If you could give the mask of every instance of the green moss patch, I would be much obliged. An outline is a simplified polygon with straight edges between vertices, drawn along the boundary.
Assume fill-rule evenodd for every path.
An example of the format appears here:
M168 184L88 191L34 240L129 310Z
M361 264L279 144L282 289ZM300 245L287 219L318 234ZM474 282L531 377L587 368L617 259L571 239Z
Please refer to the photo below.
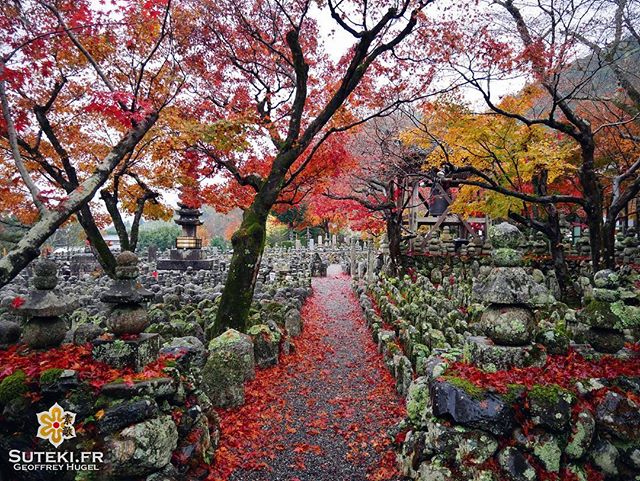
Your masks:
M41 385L44 384L44 385L51 384L57 381L60 377L64 370L59 368L54 368L43 371L40 375L39 381Z
M27 383L26 385L27 377L23 370L19 370L2 380L0 384L0 404L4 405L17 398L25 394L28 390Z
M485 390L477 386L471 382L465 379L459 377L451 376L443 376L441 379L456 387L461 389L473 398L475 399L479 399L483 398L485 394Z
M538 401L551 404L557 403L561 397L567 399L567 397L574 398L574 394L571 392L555 384L549 385L535 385L530 389L528 394L529 398Z

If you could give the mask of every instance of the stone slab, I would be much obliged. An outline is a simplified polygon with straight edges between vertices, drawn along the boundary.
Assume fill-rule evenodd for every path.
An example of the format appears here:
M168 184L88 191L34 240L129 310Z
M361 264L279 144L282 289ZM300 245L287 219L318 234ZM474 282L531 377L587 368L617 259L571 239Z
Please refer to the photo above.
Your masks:
M141 333L137 338L124 340L120 339L105 340L97 339L93 341L93 345L92 356L98 361L103 362L117 368L133 367L138 373L148 364L156 360L160 349L161 339L159 335L155 333Z

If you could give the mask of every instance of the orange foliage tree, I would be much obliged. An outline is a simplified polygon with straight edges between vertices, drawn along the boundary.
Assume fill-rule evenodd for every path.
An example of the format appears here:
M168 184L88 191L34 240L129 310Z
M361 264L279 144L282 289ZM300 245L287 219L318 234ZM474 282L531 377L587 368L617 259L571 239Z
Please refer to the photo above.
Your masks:
M621 164L616 167L617 172L605 174L598 156L598 145L605 130L613 126L625 126L637 121L640 96L633 80L637 74L637 32L635 25L639 16L638 2L574 2L567 0L532 5L518 0L482 1L462 29L457 23L441 35L442 41L450 46L441 57L442 62L478 93L493 114L510 118L530 127L541 126L570 138L580 150L575 177L581 199L575 201L580 204L589 228L592 266L596 271L604 265L614 267L613 234L617 217L628 201L640 191L639 163ZM516 80L530 87L539 88L542 94L537 103L527 111L519 111L500 103L497 84ZM617 178L620 189L615 202L606 185L611 178ZM600 108L618 111L621 115L607 120L595 112ZM556 203L550 196L539 196L538 202L548 205ZM605 211L611 214L605 226L603 218Z
M313 181L313 165L333 136L403 103L424 95L435 72L424 63L429 49L436 48L430 42L432 26L424 11L431 0L402 0L391 6L384 2L313 2L309 0L294 2L273 2L258 0L249 3L226 0L192 0L186 3L198 19L192 38L201 46L200 63L192 67L201 80L197 86L207 107L202 119L205 126L203 141L193 147L203 165L210 164L212 173L222 173L234 181L211 189L222 205L231 191L244 207L243 223L232 238L234 252L215 324L208 329L208 335L215 335L230 327L244 331L264 247L268 214L280 202L296 202L310 190L304 185ZM339 61L333 61L320 37L317 15L323 15L353 41Z
M2 104L1 136L8 155L2 156L3 180L2 211L17 214L29 227L22 239L0 262L0 285L8 282L39 253L39 248L58 227L75 213L98 251L102 250L105 269L112 270L114 261L106 245L99 235L96 218L89 207L89 202L117 168L123 176L132 174L131 164L136 155L145 146L141 142L156 125L161 112L179 91L184 78L177 66L178 50L170 1L141 2L124 0L107 7L88 1L60 1L30 0L21 2L6 2L1 5L0 35L2 46L0 57L0 97Z

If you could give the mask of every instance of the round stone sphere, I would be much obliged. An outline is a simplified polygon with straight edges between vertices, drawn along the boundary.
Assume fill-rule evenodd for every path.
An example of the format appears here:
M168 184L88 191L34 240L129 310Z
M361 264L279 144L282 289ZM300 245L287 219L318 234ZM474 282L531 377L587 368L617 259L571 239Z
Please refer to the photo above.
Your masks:
M22 341L30 347L36 349L41 349L59 346L64 339L68 329L65 321L60 318L33 318L26 322L23 329L23 334Z
M147 310L140 306L132 306L130 307L115 307L110 313L107 320L107 326L111 332L117 335L130 334L139 334L147 327L148 323Z
M34 287L39 290L51 290L55 288L58 282L57 275L57 266L54 261L47 259L42 259L34 263L34 276L32 280Z
M489 228L489 234L491 242L494 248L510 248L514 249L518 247L523 237L521 231L515 226L507 222L503 222Z
M481 317L481 321L485 334L498 345L515 346L522 346L530 343L533 337L534 320L534 316L530 309L525 307L509 306L500 307L494 305L487 308Z

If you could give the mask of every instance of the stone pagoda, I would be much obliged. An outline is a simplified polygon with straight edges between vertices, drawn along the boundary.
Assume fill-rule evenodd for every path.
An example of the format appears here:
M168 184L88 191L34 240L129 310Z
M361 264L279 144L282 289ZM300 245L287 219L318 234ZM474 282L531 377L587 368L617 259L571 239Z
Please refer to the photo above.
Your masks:
M147 364L155 360L160 347L160 338L158 334L143 332L148 325L148 320L146 304L153 297L153 293L143 288L138 281L139 270L137 256L129 251L124 251L116 257L117 266L115 274L116 278L108 290L101 295L101 300L110 306L107 321L107 327L114 338L106 339L98 339L94 340L93 354L94 358L118 368L131 367L139 371Z
M171 249L169 259L158 259L157 264L157 270L186 270L190 268L193 270L211 270L213 267L213 259L205 259L202 247L202 239L197 236L197 227L204 223L199 219L203 212L197 208L191 207L184 203L180 202L176 211L177 217L174 222L182 227L182 235L176 238L176 249Z
M482 316L481 327L486 337L472 337L467 339L466 345L472 362L484 369L505 369L543 364L546 358L545 352L533 343L534 329L534 316L531 305L534 298L542 294L545 288L539 285L522 267L522 253L516 249L522 240L522 235L518 228L508 223L504 222L489 229L491 241L494 248L492 255L494 267L486 277L474 280L473 291L474 298L488 304Z
M63 341L67 331L67 323L61 316L74 310L77 306L77 301L69 299L62 295L55 289L58 283L56 263L52 260L42 259L34 264L34 276L32 281L35 289L31 291L25 302L16 309L22 316L26 317L23 333L23 340L29 347L38 349L58 346Z

